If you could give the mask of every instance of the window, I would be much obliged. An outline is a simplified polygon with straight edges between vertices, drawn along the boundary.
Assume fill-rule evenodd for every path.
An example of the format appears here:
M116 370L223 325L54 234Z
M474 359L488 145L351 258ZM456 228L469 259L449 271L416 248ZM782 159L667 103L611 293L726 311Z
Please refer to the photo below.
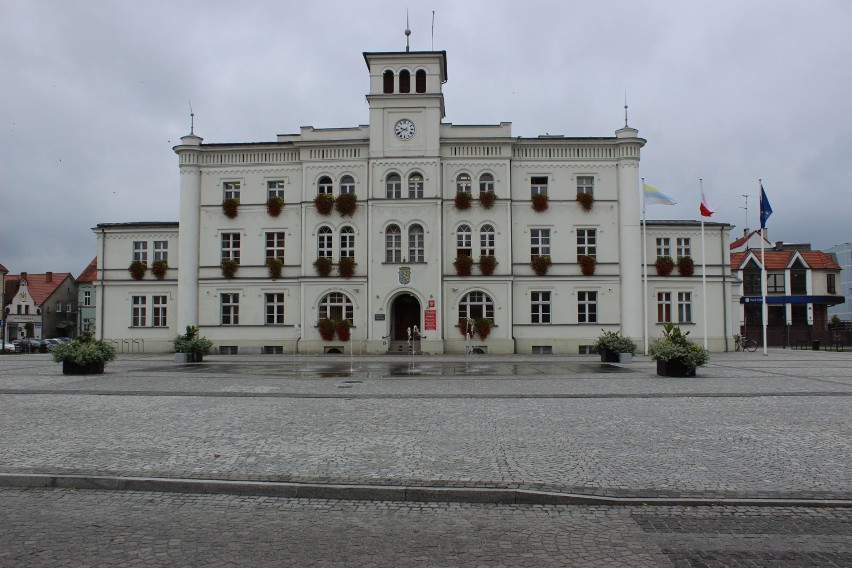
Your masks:
M551 323L551 292L547 291L540 292L531 292L531 323L536 324L547 324Z
M284 324L284 293L265 293L266 303L266 324L269 325Z
M489 224L485 224L480 230L480 256L495 256L495 230L493 226Z
M350 226L346 226L341 229L340 234L340 257L343 258L345 257L354 258L355 254L355 234L354 229Z
M152 296L152 323L153 327L168 327L167 322L167 296L163 295Z
M391 199L401 199L401 178L397 173L392 173L387 176L386 181L386 198Z
M267 184L268 197L279 197L283 198L285 189L285 182L281 180L274 180L272 181L268 181Z
M535 176L531 178L531 196L541 194L548 195L548 176Z
M221 238L221 260L235 260L239 265L240 255L240 233L222 233Z
M318 194L333 194L333 184L331 178L327 176L324 176L319 179L317 187L318 189Z
M347 175L343 176L340 182L340 194L355 194L355 179L351 176Z
M678 292L678 323L692 323L692 298L691 292Z
M456 183L457 193L471 193L471 176L466 173L462 173L457 176Z
M422 175L418 173L412 173L408 179L408 198L424 198L424 179Z
M550 255L550 229L530 229L531 241L531 257L539 256Z
M135 241L132 243L133 251L133 261L140 261L147 264L147 241Z
M263 346L262 350L262 354L282 355L284 353L282 345L278 345L276 346Z
M221 325L239 325L239 293L221 293Z
M588 256L596 259L596 229L577 229L577 256Z
M27 304L25 305L24 306L24 313L25 315L30 313L30 306L31 305Z
M390 70L386 70L383 74L383 93L389 94L394 92L394 73Z
M271 259L281 259L283 260L285 252L285 232L266 232L266 246L265 257L267 261Z
M668 238L656 238L656 249L657 257L671 256L670 239Z
M153 241L153 261L168 261L168 241Z
M456 232L457 240L457 256L472 256L472 231L470 226L463 224L458 227Z
M481 194L494 191L494 177L489 173L485 173L480 176L479 181L479 190Z
M672 321L671 304L671 292L657 292L657 323L667 323Z
M328 294L321 299L318 311L318 318L326 318L339 321L345 320L353 325L353 307L351 301L343 293L335 292Z
M577 176L577 194L587 194L594 195L594 176Z
M402 70L399 74L399 93L410 93L410 72L407 70Z
M553 355L553 346L537 346L533 345L531 349L531 353L535 355Z
M832 294L836 294L836 274L827 274L827 293Z
M332 258L333 254L333 238L332 231L327 225L319 228L317 235L317 257L320 258L326 257L327 258Z
M63 302L59 301L57 303L56 301L55 311L58 313L62 311L62 303Z
M426 93L426 71L421 69L417 71L415 75L416 83L416 93Z
M776 293L783 294L785 291L785 275L782 273L768 273L767 276L767 293Z
M146 326L146 318L147 314L146 305L146 296L132 296L132 318L131 327L142 327Z
M398 225L389 225L386 231L386 262L391 263L398 263L402 261L401 252L402 252L401 237L401 231Z
M475 291L467 294L463 297L459 304L458 313L459 318L477 319L478 318L489 318L493 320L494 316L494 307L492 299L485 292Z
M414 263L421 263L425 261L424 231L421 225L412 225L409 229L408 233L409 239L409 249L408 253L409 257L409 262Z
M92 292L88 290L87 290L83 292L84 296L84 300L83 305L86 306L91 306Z
M691 238L677 238L676 242L677 248L677 256L680 258L688 256L691 256Z
M223 182L223 186L224 196L225 199L240 199L240 182Z
M806 269L798 258L793 264L790 271L791 287L791 294L797 295L806 294L807 292L807 282Z
M578 291L578 323L597 323L597 292L591 291Z
M71 313L73 310L73 303L71 302L69 302L66 307L66 312Z

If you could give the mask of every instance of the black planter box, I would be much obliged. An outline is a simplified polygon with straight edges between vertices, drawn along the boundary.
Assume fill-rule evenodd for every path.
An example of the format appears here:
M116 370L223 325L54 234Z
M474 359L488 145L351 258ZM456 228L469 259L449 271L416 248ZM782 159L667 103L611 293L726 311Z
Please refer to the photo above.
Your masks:
M657 360L657 374L661 376L678 377L693 377L697 374L695 369L690 370L682 360L676 359L678 360L663 361Z
M104 362L85 364L87 365L80 365L68 360L63 361L63 374L68 375L102 374L104 372L105 364Z
M606 350L608 349L604 349L600 351L601 362L618 363L619 361L619 353L614 351Z

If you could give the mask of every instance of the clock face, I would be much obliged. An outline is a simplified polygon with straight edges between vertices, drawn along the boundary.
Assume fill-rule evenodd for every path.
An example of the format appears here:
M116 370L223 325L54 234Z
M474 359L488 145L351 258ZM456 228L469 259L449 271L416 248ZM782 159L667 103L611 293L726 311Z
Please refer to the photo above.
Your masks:
M397 121L394 127L394 131L396 136L401 140L408 140L412 138L415 132L415 125L411 120L407 119L402 119Z

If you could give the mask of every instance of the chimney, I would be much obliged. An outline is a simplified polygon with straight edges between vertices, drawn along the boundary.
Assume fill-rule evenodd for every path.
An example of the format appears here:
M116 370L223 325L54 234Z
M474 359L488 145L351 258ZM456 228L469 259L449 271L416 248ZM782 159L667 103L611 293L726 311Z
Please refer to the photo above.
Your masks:
M45 281L47 282L51 282L52 280L53 275L52 271L48 271L45 275Z
M23 280L27 280L27 272L21 272L20 276L20 280L23 281Z
M783 241L776 241L774 247L776 251L780 251L783 250Z

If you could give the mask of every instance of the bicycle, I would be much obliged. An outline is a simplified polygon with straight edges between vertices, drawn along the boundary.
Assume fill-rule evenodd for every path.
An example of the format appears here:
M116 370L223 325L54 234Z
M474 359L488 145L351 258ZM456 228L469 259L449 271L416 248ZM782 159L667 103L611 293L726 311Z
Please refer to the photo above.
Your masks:
M745 336L735 335L735 351L745 351L754 352L757 348L757 342L753 339L749 338Z

